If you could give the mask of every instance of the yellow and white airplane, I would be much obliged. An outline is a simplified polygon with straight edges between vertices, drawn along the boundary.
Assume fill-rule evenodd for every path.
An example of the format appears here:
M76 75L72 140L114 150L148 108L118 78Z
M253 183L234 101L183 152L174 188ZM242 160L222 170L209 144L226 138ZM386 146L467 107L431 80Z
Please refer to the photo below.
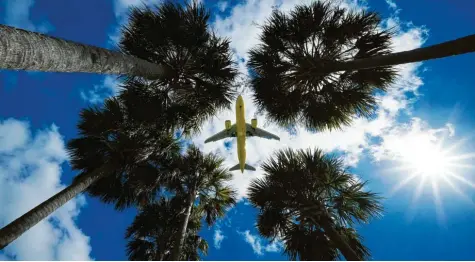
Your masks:
M205 143L217 141L225 138L232 137L237 137L237 151L238 155L239 163L230 169L230 171L240 170L243 174L244 169L249 170L255 171L255 168L245 163L246 161L246 136L250 137L255 136L263 138L279 140L281 139L279 137L257 127L257 119L252 119L250 124L246 123L245 118L244 101L241 95L237 98L236 107L236 123L232 125L230 120L225 120L225 129L222 131L212 136L205 140Z

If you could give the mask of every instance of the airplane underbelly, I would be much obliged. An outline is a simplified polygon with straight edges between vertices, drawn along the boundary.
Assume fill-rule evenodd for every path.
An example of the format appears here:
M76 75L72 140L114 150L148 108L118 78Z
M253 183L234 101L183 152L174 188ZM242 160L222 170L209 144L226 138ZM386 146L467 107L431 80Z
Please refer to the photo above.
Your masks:
M238 128L237 132L237 136L240 137L245 137L246 133L246 127L244 124L243 126Z
M238 145L237 149L238 157L239 161L244 161L245 163L246 156L245 139L244 137L238 137Z

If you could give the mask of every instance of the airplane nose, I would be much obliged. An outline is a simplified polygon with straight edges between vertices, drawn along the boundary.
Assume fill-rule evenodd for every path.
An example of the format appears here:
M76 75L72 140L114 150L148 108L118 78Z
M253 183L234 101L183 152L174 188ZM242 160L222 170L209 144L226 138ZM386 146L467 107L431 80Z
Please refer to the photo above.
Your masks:
M243 101L243 99L241 95L239 95L237 101L239 102L237 103L242 103Z

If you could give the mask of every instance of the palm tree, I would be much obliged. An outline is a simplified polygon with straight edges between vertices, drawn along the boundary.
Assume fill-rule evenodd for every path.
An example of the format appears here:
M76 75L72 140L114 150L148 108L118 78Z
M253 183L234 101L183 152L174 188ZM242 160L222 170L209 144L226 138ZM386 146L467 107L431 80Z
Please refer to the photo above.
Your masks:
M172 132L181 129L187 134L199 131L202 123L216 112L217 109L210 100L211 96L206 99L206 94L202 94L201 98L196 95L196 99L188 98L171 98L170 95L173 91L169 90L163 90L161 85L136 79L129 79L123 84L124 90L117 96L130 112L133 118L132 121L151 126L158 125L168 127L163 131ZM210 92L209 96L213 95Z
M0 24L0 69L27 70L49 72L75 72L128 75L133 76L139 76L151 79L157 79L168 73L166 68L158 63L156 64L135 57L110 50L93 46L78 43L59 38L48 36L43 34L20 29Z
M407 51L403 51L369 58L356 59L352 61L338 62L328 65L325 69L329 72L335 72L349 70L358 70L379 67L396 65L423 61L441 58L475 52L475 34L474 34L453 40L425 47L415 49Z
M233 176L226 168L222 167L224 159L215 154L203 154L195 145L190 145L183 156L175 160L173 166L174 174L171 179L167 182L167 188L172 191L177 195L182 196L186 199L182 213L178 220L179 224L179 229L174 242L170 260L177 260L181 258L184 244L192 210L196 210L200 218L204 218L209 227L219 218L225 215L225 211L236 203L236 193L234 189L226 185Z
M191 131L196 131L204 120L214 115L217 110L228 108L235 94L234 87L237 70L232 59L232 54L228 39L223 39L215 35L209 27L209 12L203 5L194 1L185 5L180 5L168 0L153 9L149 7L131 9L129 23L124 27L119 46L122 52L154 63L160 63L170 68L170 73L166 77L151 81L145 81L135 78L129 79L124 86L136 95L140 92L143 97L159 97L167 100L167 108L177 113L177 120L183 122L181 118L196 119ZM149 101L149 105L153 107L153 102Z
M302 260L333 260L338 258L338 252L342 253L346 260L366 260L369 255L369 250L362 244L362 240L352 228L356 221L366 223L372 218L380 216L382 212L382 207L379 201L379 196L363 188L366 182L360 182L345 169L341 159L333 156L327 156L320 150L300 150L284 149L276 152L274 157L270 159L262 165L265 174L264 178L252 180L248 192L249 200L253 206L259 209L257 220L257 227L261 235L272 240L279 238L285 243L285 252L291 260L298 257Z
M72 168L81 171L75 178L72 184L6 226L0 230L0 249L2 249L26 231L83 191L87 190L91 195L99 197L106 203L114 203L119 210L135 204L144 199L154 199L159 187L149 190L136 190L140 184L151 183L159 184L158 180L167 176L168 163L179 155L180 149L176 139L172 135L139 125L128 120L127 112L116 98L106 100L104 109L93 107L82 110L78 126L80 137L69 141L68 146Z
M170 260L170 256L174 242L173 236L179 233L181 223L178 217L183 206L184 198L176 196L169 199L163 197L145 206L136 217L131 225L127 230L126 236L129 240L127 246L127 252L129 259L133 261ZM184 243L183 250L180 257L181 260L200 260L200 254L207 255L208 246L207 242L197 234L201 227L200 216L194 208L190 217Z
M143 80L140 74L132 74L123 84L124 89L118 97L106 101L106 110L102 112L93 108L84 111L79 128L82 137L72 140L69 144L73 168L82 171L71 186L67 188L0 230L0 248L6 246L35 224L81 192L87 189L91 195L100 197L104 202L115 203L117 210L137 203L146 203L152 201L160 190L161 179L166 177L168 159L179 152L178 145L172 134L178 128L182 128L186 131L197 131L202 121L220 109L228 106L233 95L232 84L237 73L232 63L229 41L221 39L208 30L209 14L203 6L193 3L185 7L166 2L155 12L147 8L143 11L136 9L132 11L130 24L125 29L121 44L122 51L128 55L137 56L153 63L161 63L169 69L165 77L152 81ZM42 39L47 37L39 34L31 34ZM86 52L85 47L81 46L82 53ZM152 187L143 186L151 184L156 185ZM62 45L67 43L57 42Z
M317 1L307 5L297 5L289 15L276 10L264 25L260 39L261 43L250 51L248 65L251 71L251 86L254 92L254 100L260 109L265 111L270 119L283 126L293 125L300 121L306 127L317 131L338 128L350 124L354 116L370 117L376 109L375 91L384 91L396 78L396 71L391 65L421 61L429 59L461 54L475 51L475 35L432 46L399 53L391 53L390 45L393 30L379 30L381 20L376 13L347 11L328 2Z

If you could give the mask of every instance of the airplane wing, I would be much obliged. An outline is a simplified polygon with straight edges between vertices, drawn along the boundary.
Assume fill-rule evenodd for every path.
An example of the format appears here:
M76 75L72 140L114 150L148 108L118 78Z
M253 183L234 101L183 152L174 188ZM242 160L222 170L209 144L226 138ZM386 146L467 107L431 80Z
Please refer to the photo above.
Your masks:
M214 135L206 139L204 143L212 142L220 140L225 138L232 137L236 137L236 126L237 125L233 124L230 129L225 129Z
M249 137L255 136L263 138L270 139L280 140L281 139L277 136L271 133L257 127L255 128L253 128L251 124L246 123L246 126L247 136L251 136Z

